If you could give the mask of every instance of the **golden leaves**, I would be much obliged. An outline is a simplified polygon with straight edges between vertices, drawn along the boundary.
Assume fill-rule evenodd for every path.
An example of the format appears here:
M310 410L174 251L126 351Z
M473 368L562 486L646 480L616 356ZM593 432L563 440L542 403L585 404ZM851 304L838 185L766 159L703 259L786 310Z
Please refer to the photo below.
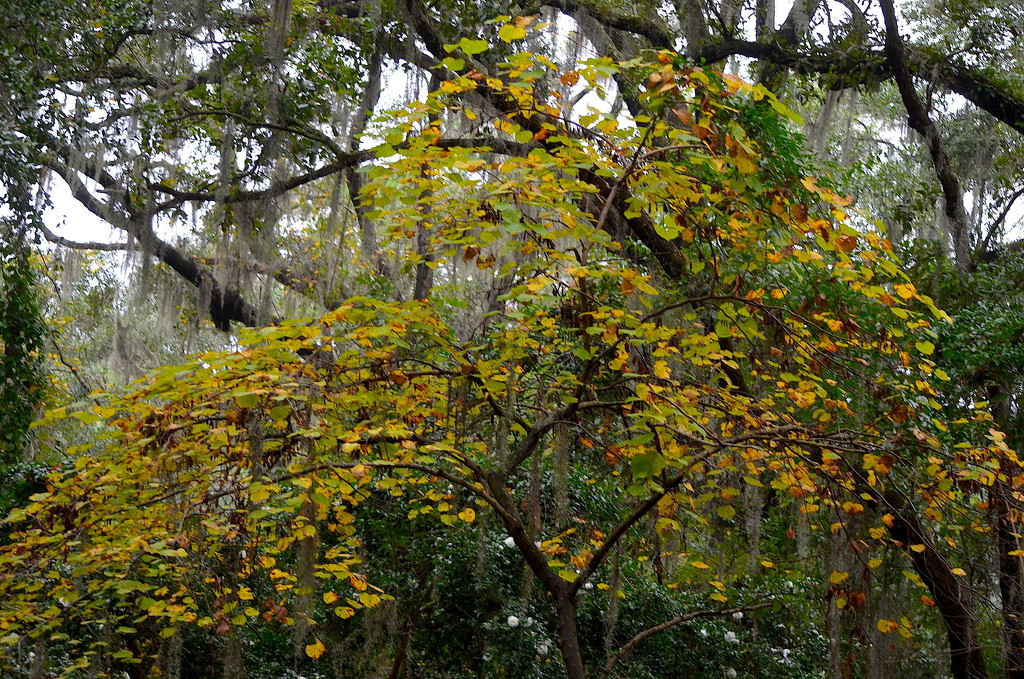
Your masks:
M885 619L881 619L877 621L876 626L879 631L885 634L890 633L898 629L899 625L896 621Z
M917 294L917 290L913 283L906 282L908 283L898 283L894 285L894 289L898 296L905 300L909 300L915 298Z
M320 658L327 650L325 645L318 639L312 644L310 644L305 647L305 652L308 657L315 659Z
M526 29L514 23L506 24L499 29L498 37L504 42L509 43L515 40L523 39L526 35Z
M849 578L849 573L840 571L832 571L829 577L829 581L833 584L838 584L843 582Z

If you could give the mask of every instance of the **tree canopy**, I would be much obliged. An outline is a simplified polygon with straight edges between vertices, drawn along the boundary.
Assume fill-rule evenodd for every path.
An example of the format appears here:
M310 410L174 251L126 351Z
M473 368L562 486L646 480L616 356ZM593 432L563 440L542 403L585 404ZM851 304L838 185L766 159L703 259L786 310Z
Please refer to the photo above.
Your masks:
M900 17L889 0L876 7L798 1L784 19L770 2L621 7L562 2L514 9L471 4L289 2L229 4L98 2L15 4L5 21L5 117L4 388L12 394L1 447L12 484L0 553L0 661L13 676L531 676L588 677L753 676L1020 676L1024 669L1024 590L1019 531L1017 247L1008 240L1019 186L1010 159L1021 126L1016 7L924 7ZM47 219L53 181L121 236L87 243ZM988 151L969 155L971 126L987 129ZM896 123L915 131L908 143L892 135ZM106 332L110 359L92 352Z

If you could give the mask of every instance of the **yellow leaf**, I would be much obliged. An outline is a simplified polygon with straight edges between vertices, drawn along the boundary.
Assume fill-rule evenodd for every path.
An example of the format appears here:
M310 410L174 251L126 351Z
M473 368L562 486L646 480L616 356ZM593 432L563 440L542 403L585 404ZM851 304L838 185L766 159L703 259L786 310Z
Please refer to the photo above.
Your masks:
M506 24L500 28L498 37L504 42L509 43L514 40L521 39L526 36L526 31L524 28L514 24Z
M838 584L848 579L849 577L849 573L840 571L833 571L830 576L830 582L834 584Z
M333 592L325 592L323 595L323 599L326 604L331 604L338 600L338 595Z
M768 560L761 560L760 562L763 567L771 569L770 568L775 568L775 563Z
M240 600L246 601L253 600L254 596L251 590L247 587L239 587L238 594Z
M916 295L916 287L911 283L894 284L894 291L902 298L906 300L913 299Z
M892 632L896 630L899 626L897 622L890 620L884 619L880 619L877 623L877 629L883 633L887 634Z
M658 379L669 379L671 372L666 361L660 360L655 362L653 373Z
M967 575L966 571L964 569L957 567L959 568L954 568L950 571L955 575L960 576L962 577Z
M925 546L922 544L915 544L910 546L910 549L915 552L920 553L924 551L925 551Z
M472 523L475 519L476 515L474 509L466 507L463 511L458 513L459 518L468 523Z
M308 656L314 659L320 658L327 649L319 639L316 642L305 647L305 651Z
M882 564L882 559L876 559L872 559L867 562L867 566L872 569L876 568Z
M695 561L691 563L692 566L699 569L709 569L710 567L709 565L701 561Z
M851 515L857 515L863 513L865 510L863 505L859 503L852 502L846 501L848 502L844 502L843 507L844 512Z

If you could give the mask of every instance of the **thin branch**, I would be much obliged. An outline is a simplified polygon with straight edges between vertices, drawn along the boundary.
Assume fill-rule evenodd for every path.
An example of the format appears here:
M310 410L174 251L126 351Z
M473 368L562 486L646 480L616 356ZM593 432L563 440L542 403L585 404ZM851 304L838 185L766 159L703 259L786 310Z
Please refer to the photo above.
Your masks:
M724 617L739 613L758 610L771 606L771 601L761 603L744 605L726 609L697 611L685 614L638 633L619 649L607 662L599 679L606 679L616 664L631 652L636 645L648 638L663 631L695 619L706 617Z
M132 244L127 242L119 243L85 242L72 241L63 237L56 235L42 223L35 224L35 226L47 241L67 248L74 249L97 251L126 251L132 249Z

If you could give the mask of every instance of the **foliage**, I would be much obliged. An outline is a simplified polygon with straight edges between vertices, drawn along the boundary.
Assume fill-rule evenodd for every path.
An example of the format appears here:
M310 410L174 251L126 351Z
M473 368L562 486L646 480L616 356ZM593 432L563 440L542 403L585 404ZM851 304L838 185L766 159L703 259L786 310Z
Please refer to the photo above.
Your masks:
M630 638L613 637L613 648L580 641L579 627L622 596L622 628L635 635L650 624L640 607L717 617L758 616L781 583L772 560L727 569L707 563L713 540L724 558L743 553L744 492L774 492L779 516L805 516L836 532L896 492L939 516L971 490L951 482L992 477L1006 446L962 449L939 416L933 323L944 316L902 273L887 241L862 227L845 197L806 173L796 140L776 118L789 111L765 88L691 66L670 51L622 64L598 58L560 76L564 85L599 89L604 79L624 74L644 84L643 113L628 121L597 111L571 122L535 83L555 65L539 55L520 51L487 75L471 63L488 43L463 39L444 65L458 72L427 99L385 118L363 202L409 270L438 267L440 259L508 282L508 292L465 332L465 310L443 299L401 302L354 296L323 316L240 332L237 347L160 369L121 394L96 395L97 406L49 411L39 430L77 421L97 442L60 451L72 469L51 473L45 490L11 513L12 543L0 549L0 626L7 649L28 641L55 648L53 672L143 675L166 663L175 637L200 635L234 645L245 634L279 646L289 635L303 666L326 671L343 624L418 586L375 577L373 557L419 549L424 535L457 541L486 515L507 539L483 537L486 553L513 549L545 593L524 603L538 627L519 626L485 609L473 621L495 635L473 660L494 672L546 674L547 652L524 658L522 668L495 662L493 653L530 643L561 651L559 672L599 674L626 665ZM847 571L824 573L836 601L854 598ZM885 513L863 549L883 549L893 517ZM704 660L703 641L690 624L672 632ZM476 135L452 140L443 121L461 115ZM506 43L526 34L528 20L513 20L497 32ZM905 616L886 629L912 634ZM637 662L661 664L652 650Z
M9 242L0 251L0 290L4 296L0 310L0 379L0 401L4 406L0 413L0 464L8 465L28 458L26 449L29 443L29 425L39 415L37 411L44 399L46 377L42 372L42 349L46 331L41 320L35 280L35 273L25 250Z

